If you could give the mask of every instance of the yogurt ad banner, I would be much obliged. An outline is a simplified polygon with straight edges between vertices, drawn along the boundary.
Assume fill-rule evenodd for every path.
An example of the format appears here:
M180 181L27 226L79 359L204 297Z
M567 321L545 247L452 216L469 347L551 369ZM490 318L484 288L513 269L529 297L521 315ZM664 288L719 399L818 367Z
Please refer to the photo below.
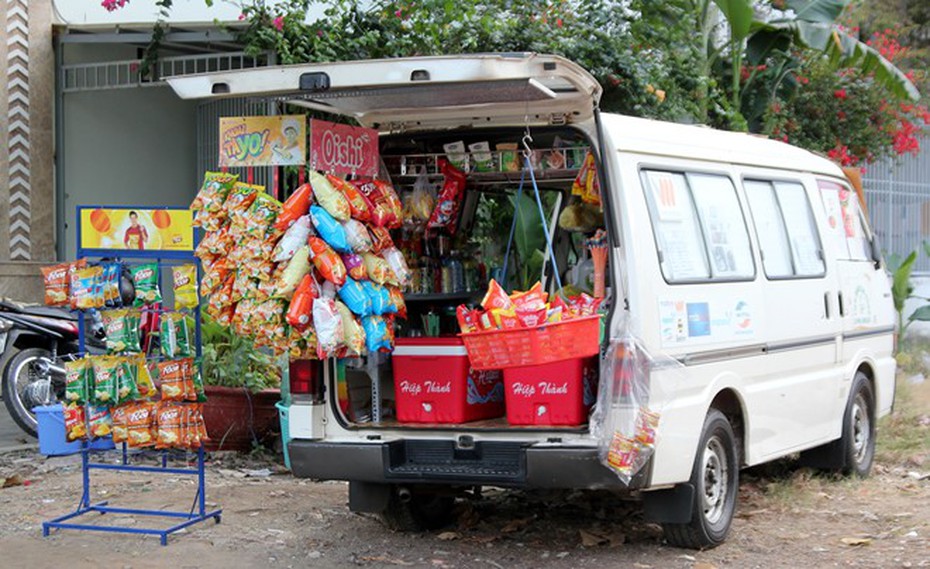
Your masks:
M219 167L242 167L304 165L307 151L306 118L300 115L221 117L219 123Z
M80 213L80 239L81 247L87 249L117 249L155 251L192 251L194 247L192 220L192 211L184 209L103 208L81 208Z

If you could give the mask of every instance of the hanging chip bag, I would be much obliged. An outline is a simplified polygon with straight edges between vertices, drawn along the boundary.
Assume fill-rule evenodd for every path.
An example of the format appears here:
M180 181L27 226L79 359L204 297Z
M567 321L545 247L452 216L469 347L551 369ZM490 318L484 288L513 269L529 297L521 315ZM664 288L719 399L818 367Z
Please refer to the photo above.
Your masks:
M351 250L347 241L347 237L343 226L332 217L324 208L315 205L310 207L310 216L317 233L323 240L335 250L339 252L350 252Z
M77 309L86 310L94 308L100 308L104 306L104 300L101 282L102 278L103 268L98 266L79 269L74 272L71 278L71 305L73 309Z
M321 298L314 301L312 310L314 326L317 337L317 347L318 357L322 359L335 354L344 344L344 330L340 315L334 300Z
M353 252L359 254L371 251L373 248L373 244L370 233L364 224L354 219L350 219L342 223L346 236L347 241Z
M368 274L363 261L362 257L354 253L342 253L340 256L346 268L349 277L359 281L368 279Z
M136 386L140 398L151 398L158 394L154 385L146 358L143 354L138 354L133 357L136 367Z
M101 315L106 329L106 345L109 353L128 352L139 352L141 348L140 343L139 326L141 318L138 312L126 309L102 311Z
M287 265L276 285L274 295L280 297L290 300L293 296L296 289L305 275L310 272L309 246L305 245L298 249Z
M68 403L75 403L82 404L86 402L88 397L88 382L89 360L84 358L70 361L66 361L64 365L66 372L65 376L66 380L65 401Z
M113 408L111 412L112 432L112 439L114 444L119 444L128 441L128 432L127 409L132 403L128 403Z
M362 256L366 271L371 280L379 284L383 284L397 280L391 269L389 264L382 258L372 253L364 253Z
M160 350L163 356L170 359L191 356L191 351L190 332L187 318L185 314L181 313L164 313L160 323Z
M160 402L156 408L156 419L157 431L155 448L160 449L169 448L179 445L182 441L182 421L183 407L179 404L168 402Z
M139 306L150 304L160 303L162 299L158 284L158 267L157 263L150 263L137 266L131 270L136 295L134 305Z
M337 286L343 286L347 275L346 269L341 259L325 241L316 237L309 237L308 242L310 249L310 257L314 265L320 272L326 280L331 282Z
M70 263L64 263L58 265L41 267L45 291L44 299L44 303L49 306L64 306L68 305L69 301L70 278L69 273Z
M341 221L345 221L349 219L351 215L350 207L344 195L334 188L325 176L315 171L310 170L309 177L317 203L321 206L335 219Z
M87 428L85 418L85 411L83 406L76 403L72 403L65 406L63 409L66 437L68 442L87 439Z
M135 357L118 357L116 361L117 365L116 370L116 404L120 404L125 402L139 399L139 394L136 383L136 378L138 371L138 367Z
M381 251L381 255L385 260L393 273L397 279L396 285L402 287L406 286L409 282L411 274L403 254L397 249L393 247Z
M135 448L154 446L156 436L155 425L155 404L151 402L141 402L130 406L127 411L128 446Z
M161 397L163 401L176 400L183 400L185 395L185 387L184 366L182 360L170 360L158 363L158 373L161 384Z
M299 248L306 244L307 240L311 234L311 219L309 215L304 215L297 219L287 230L282 238L277 244L272 254L272 260L275 262L287 261L291 259Z
M345 284L339 289L337 294L342 301L354 314L361 316L365 316L372 313L372 302L363 285L351 278L347 278Z
M194 308L198 305L199 301L197 289L197 267L193 264L187 264L174 267L172 273L175 310L188 309Z
M91 405L89 418L90 432L91 438L100 438L112 435L112 424L109 407L104 405Z
M344 180L333 175L327 174L326 177L330 184L344 196L349 207L351 218L364 222L369 220L371 216L369 210L368 203L355 186Z
M335 301L336 307L339 312L343 327L344 339L348 354L352 356L361 356L365 354L365 332L355 317L347 306L341 302Z
M387 324L383 317L377 315L373 315L362 318L362 324L366 338L366 346L369 353L373 354L382 349L390 350L392 346Z
M298 285L290 304L286 316L286 322L299 332L303 331L311 324L312 318L312 307L315 298L319 296L318 288L312 274L306 274Z
M277 230L284 231L286 230L301 217L307 214L311 203L313 194L311 185L306 183L298 187L294 192L282 205L282 210L275 222L274 226Z

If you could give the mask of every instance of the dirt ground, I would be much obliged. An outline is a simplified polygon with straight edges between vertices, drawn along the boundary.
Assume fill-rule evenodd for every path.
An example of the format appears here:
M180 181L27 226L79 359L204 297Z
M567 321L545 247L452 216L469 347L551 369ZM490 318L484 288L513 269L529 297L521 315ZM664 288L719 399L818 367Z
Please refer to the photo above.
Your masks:
M566 568L573 567L660 568L880 567L887 568L930 567L930 455L920 441L930 440L930 381L910 390L911 411L894 422L882 422L883 433L910 432L919 446L883 445L871 478L861 481L823 477L788 461L742 473L739 509L727 543L703 553L664 546L659 528L642 521L640 510L605 493L525 493L488 489L480 501L460 502L458 522L446 530L417 534L392 533L372 517L348 512L346 484L297 480L271 461L223 453L212 458L208 473L208 505L223 508L222 523L208 521L170 537L168 547L160 546L157 537L61 530L43 539L42 521L70 512L80 499L80 463L76 457L43 458L25 452L0 455L0 564L7 567L293 567ZM194 498L194 481L184 476L153 476L110 472L93 474L92 500L109 500L113 506L187 510ZM123 516L118 523L135 528L154 523L139 516ZM913 400L925 411L914 413ZM102 523L116 516L96 516Z

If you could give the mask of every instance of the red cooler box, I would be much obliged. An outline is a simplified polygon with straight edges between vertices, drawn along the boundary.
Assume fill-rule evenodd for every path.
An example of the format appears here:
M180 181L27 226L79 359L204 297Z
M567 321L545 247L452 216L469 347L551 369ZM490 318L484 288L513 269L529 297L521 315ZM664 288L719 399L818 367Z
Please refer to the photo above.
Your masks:
M528 366L505 369L504 375L507 421L513 425L580 425L586 422L589 408L594 404L596 397L598 374L597 357L573 359L535 366Z
M459 423L502 416L504 412L504 390L500 370L472 371L463 341L456 337L440 338L418 337L413 338L397 338L392 358L397 412L399 422L432 423Z

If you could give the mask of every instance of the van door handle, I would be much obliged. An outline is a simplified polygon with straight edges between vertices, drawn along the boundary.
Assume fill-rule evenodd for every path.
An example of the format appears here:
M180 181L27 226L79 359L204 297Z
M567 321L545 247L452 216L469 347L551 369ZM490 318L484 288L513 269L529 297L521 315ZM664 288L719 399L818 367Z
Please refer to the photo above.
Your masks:
M843 293L840 291L838 293L839 313L841 317L845 317L845 313L843 297Z
M831 303L830 292L824 292L824 311L825 319L829 320L831 317L830 305Z

